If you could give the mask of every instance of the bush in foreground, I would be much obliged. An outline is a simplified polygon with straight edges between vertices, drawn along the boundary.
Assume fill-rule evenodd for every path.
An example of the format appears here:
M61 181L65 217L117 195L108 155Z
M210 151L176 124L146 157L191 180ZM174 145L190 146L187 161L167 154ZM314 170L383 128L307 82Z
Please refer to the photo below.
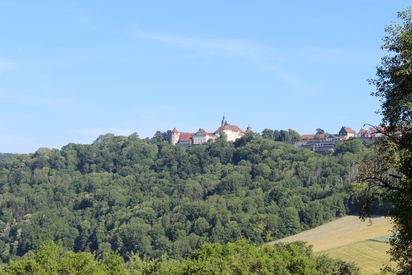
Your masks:
M141 259L136 255L132 255L129 262L125 263L122 257L112 252L106 254L100 259L96 259L94 254L87 252L75 253L71 251L64 251L61 241L56 244L51 241L46 241L33 253L28 253L19 260L9 262L4 270L0 271L0 275L15 275L19 274L32 275L43 274L81 275L95 274L126 275L177 274L181 275L190 274L278 274L282 275L299 274L318 275L327 274L359 274L359 268L353 264L330 258L326 255L314 256L311 247L302 242L298 242L287 244L279 243L272 246L267 245L259 247L246 240L241 240L224 245L217 243L205 243L200 250L195 251L188 259L178 261L164 257L157 259Z

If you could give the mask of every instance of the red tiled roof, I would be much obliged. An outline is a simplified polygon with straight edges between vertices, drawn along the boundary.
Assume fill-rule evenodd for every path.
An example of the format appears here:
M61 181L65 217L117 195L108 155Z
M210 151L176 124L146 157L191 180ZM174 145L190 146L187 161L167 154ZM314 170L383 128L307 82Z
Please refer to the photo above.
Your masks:
M310 140L314 139L315 135L316 134L303 134L305 135L301 135L301 139L303 140L307 138L312 139ZM325 135L323 134L319 134L319 135L321 139L325 138Z
M170 132L175 133L179 133L179 131L174 127L172 131Z
M195 133L180 133L180 137L179 142L190 141L194 134Z
M349 133L353 134L356 132L354 131L349 127L343 126L342 128L347 132L345 133Z
M224 130L230 130L234 132L240 132L244 133L243 132L238 126L234 125L228 124L229 125L221 126L214 132L217 133L218 133Z

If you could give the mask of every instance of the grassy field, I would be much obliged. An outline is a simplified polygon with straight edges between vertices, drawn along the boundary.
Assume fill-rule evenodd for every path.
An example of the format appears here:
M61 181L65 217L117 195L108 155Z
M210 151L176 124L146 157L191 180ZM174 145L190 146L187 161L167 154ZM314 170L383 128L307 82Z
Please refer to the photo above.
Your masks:
M385 243L392 228L392 224L387 218L381 217L376 217L363 222L356 216L349 216L335 220L329 223L293 236L276 241L283 242L304 241L313 246L313 251L318 254L326 254L334 258L339 258L346 261L352 261L362 268L363 274L378 274L382 266L389 263L389 256L386 252L389 248L389 244Z
M316 253L322 254L326 254L333 258L339 258L346 261L356 262L355 263L362 268L362 274L379 274L380 270L385 264L389 264L389 256L386 252L391 246L387 243L378 242L377 241L365 241L357 242L338 247Z

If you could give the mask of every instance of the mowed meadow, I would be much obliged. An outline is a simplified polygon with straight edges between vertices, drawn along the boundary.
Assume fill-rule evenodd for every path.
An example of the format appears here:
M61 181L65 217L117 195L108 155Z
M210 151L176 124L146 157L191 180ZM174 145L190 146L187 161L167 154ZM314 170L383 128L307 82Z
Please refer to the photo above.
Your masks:
M304 241L313 246L313 251L317 254L326 254L331 257L354 262L362 269L362 274L379 274L384 265L393 264L389 262L390 257L387 252L391 246L386 242L391 233L392 223L388 218L382 217L375 217L362 222L358 216L347 216L310 230L305 231L296 235L281 239L275 242L283 242Z

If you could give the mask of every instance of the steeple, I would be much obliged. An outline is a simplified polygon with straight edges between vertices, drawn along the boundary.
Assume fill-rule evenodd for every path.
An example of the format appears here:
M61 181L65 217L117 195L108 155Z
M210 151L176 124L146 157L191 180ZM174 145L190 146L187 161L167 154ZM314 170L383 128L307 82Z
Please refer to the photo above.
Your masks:
M250 123L247 128L246 133L252 132L252 127L251 129Z
M224 114L222 120L221 125L222 127L228 125L228 124L225 118L225 116Z

